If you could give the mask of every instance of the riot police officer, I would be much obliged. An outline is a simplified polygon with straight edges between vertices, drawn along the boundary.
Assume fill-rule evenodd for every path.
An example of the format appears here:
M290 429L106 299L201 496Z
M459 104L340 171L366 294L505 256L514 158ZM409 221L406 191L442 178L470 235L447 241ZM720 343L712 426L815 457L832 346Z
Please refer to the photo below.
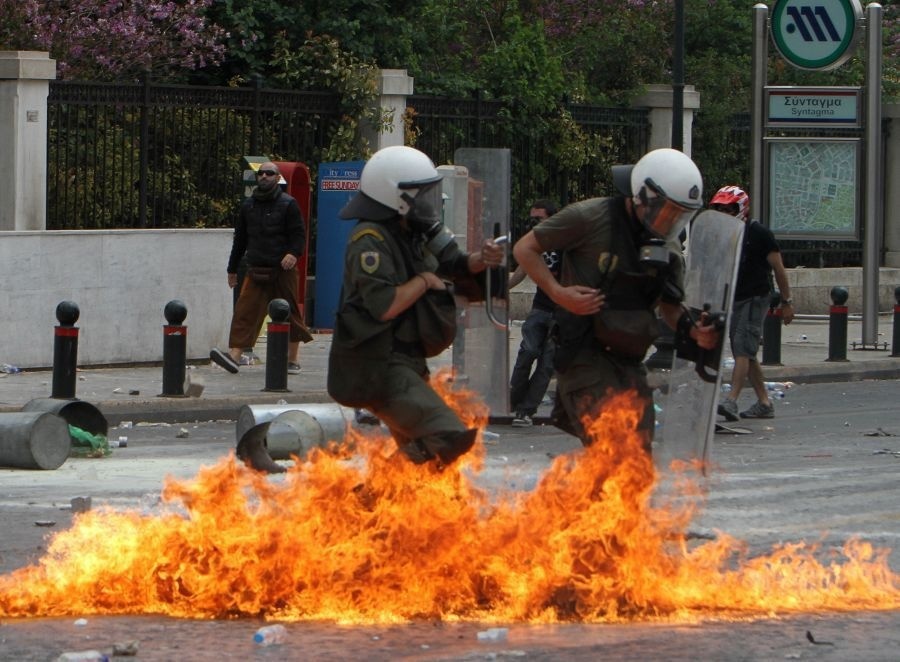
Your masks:
M505 250L488 239L480 251L468 255L459 249L451 232L441 223L441 175L427 155L411 147L393 146L377 151L363 168L358 191L341 212L341 218L359 219L350 236L345 256L343 283L329 359L328 392L338 403L371 411L387 425L402 451L417 464L433 461L446 466L472 448L478 429L468 428L429 385L426 359L448 347L455 334L455 307L451 287L464 288L470 298L480 289L475 275L500 264Z

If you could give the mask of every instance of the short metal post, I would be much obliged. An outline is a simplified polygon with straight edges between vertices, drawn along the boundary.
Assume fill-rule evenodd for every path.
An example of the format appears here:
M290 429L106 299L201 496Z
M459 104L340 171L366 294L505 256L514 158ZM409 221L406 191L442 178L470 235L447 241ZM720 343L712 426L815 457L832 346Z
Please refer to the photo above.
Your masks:
M782 365L781 358L781 340L783 320L783 315L781 307L781 294L776 292L771 296L769 308L763 321L763 345L761 365L771 365L778 366Z
M60 324L55 327L54 340L54 353L51 398L70 399L75 398L76 388L77 354L79 329L74 326L80 315L80 310L76 303L69 301L63 301L56 307L56 317Z
M830 294L833 303L830 308L829 329L829 348L827 361L836 362L847 361L847 345L848 311L846 304L849 294L847 289L843 287L833 287Z
M168 323L164 325L163 356L162 397L185 397L184 388L186 365L186 345L187 327L183 325L187 312L185 304L179 300L170 300L164 308L164 315Z
M288 349L290 329L289 319L290 313L290 305L285 299L273 299L268 306L268 311L271 322L267 325L266 356L266 374L265 391L272 391L287 392Z
M900 357L900 285L894 289L895 303L894 307L893 324L892 349L891 357Z

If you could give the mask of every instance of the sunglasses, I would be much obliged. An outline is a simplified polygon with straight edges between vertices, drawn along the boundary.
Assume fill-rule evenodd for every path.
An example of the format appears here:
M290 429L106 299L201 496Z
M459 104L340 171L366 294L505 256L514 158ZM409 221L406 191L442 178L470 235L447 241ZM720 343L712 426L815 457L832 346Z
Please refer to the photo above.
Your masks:
M271 176L273 177L279 174L277 171L268 169L262 170L262 169L257 171L257 177L265 175L266 176Z

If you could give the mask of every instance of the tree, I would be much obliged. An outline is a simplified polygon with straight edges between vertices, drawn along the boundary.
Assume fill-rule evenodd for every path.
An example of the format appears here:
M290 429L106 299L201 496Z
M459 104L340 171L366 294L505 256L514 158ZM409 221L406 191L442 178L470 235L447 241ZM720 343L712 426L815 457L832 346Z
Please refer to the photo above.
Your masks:
M223 31L206 20L204 12L213 0L71 0L67 2L41 2L37 0L0 0L0 42L7 48L48 51L57 62L59 78L102 80L134 79L144 72L151 72L158 78L169 78L185 71L218 64L224 56Z

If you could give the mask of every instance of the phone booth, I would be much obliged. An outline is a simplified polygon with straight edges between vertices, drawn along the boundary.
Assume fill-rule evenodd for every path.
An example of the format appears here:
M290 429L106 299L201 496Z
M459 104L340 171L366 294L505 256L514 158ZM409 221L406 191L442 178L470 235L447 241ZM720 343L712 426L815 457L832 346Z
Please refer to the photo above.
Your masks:
M298 299L297 303L302 317L306 321L305 308L307 289L307 270L311 230L310 207L311 196L310 183L310 174L308 166L301 162L291 162L273 161L280 171L283 178L286 182L286 192L297 200L305 224L305 244L303 253L297 263L298 279Z

